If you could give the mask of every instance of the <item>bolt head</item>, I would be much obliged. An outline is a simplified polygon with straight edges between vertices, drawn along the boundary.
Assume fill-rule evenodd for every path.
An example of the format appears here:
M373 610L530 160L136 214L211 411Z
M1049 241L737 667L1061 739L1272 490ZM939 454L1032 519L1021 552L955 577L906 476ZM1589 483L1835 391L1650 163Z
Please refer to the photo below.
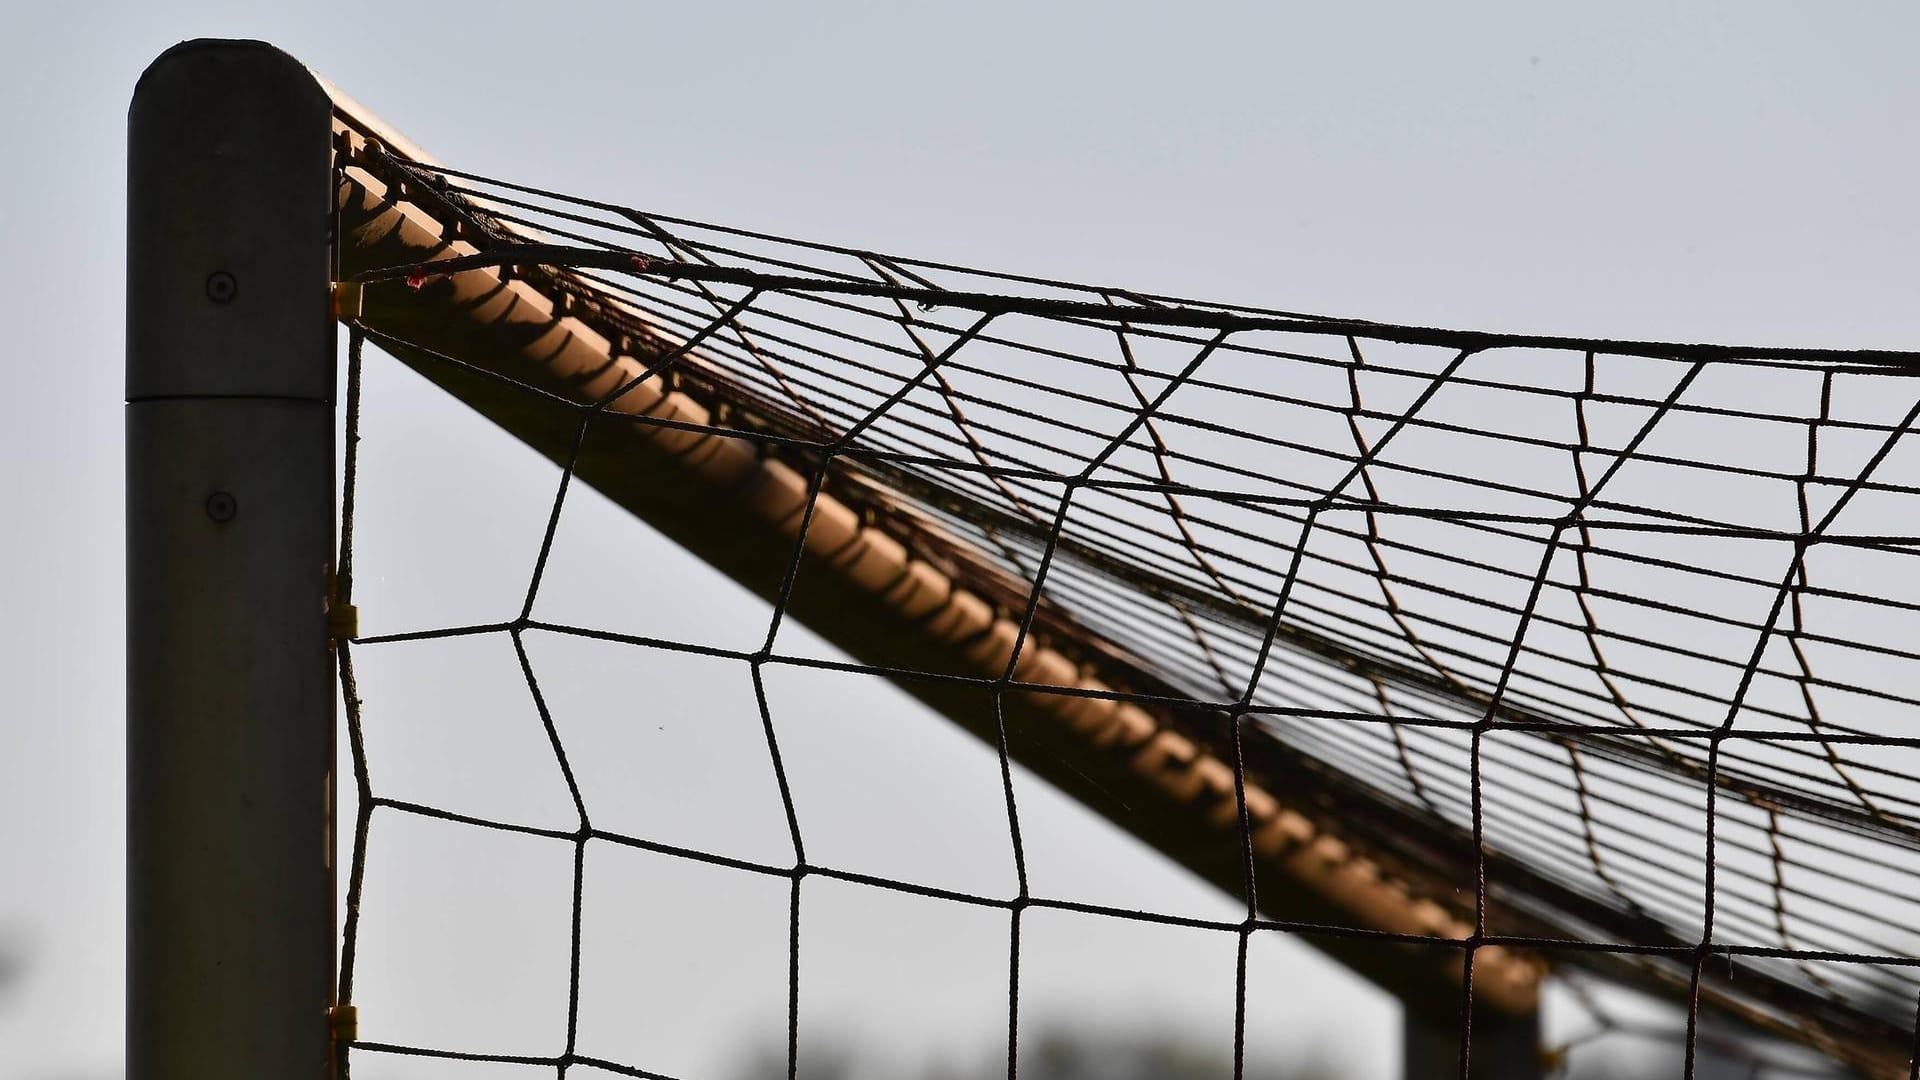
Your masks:
M212 521L223 524L233 519L237 513L237 501L234 496L226 492L217 491L209 494L205 502L205 512Z
M237 296L237 282L234 276L226 271L216 271L208 276L205 285L206 295L213 302L219 304L228 304Z

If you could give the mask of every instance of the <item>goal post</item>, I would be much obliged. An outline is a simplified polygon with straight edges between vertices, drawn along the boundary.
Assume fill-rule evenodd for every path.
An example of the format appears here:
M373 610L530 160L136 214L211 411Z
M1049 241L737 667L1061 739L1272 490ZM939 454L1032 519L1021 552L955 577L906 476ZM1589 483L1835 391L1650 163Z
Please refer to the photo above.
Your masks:
M588 845L607 842L780 881L788 896L787 1068L799 1070L801 887L819 876L1007 915L1009 1070L1017 1063L1023 918L1032 909L1202 930L1236 944L1233 1061L1245 1065L1249 941L1268 932L1314 946L1404 1005L1404 1075L1527 1080L1547 1071L1538 1006L1550 964L1679 1003L1691 1071L1704 1015L1777 1035L1877 1076L1897 1071L1918 945L1881 934L1912 891L1892 881L1920 828L1901 726L1920 700L1875 665L1920 660L1909 640L1920 597L1886 594L1920 544L1890 520L1920 489L1882 465L1920 420L1899 392L1920 358L1907 353L1667 344L1406 327L1152 296L902 258L657 215L443 167L292 58L258 41L193 41L167 51L141 77L129 114L127 341L128 1074L138 1080L323 1075L352 1051L656 1074L578 1050ZM360 1040L352 1023L361 877L376 810L572 845L570 1012L558 1057ZM335 356L340 322L371 343L560 468L525 603L493 620L360 637L347 616L356 456L340 461ZM526 632L678 651L748 668L792 845L791 864L668 844L593 820L521 640ZM808 860L761 671L767 664L882 678L970 733L996 755L1017 892L965 892ZM352 666L361 648L507 635L578 818L573 829L493 819L374 792ZM544 620L540 586L574 483L585 485L771 605L758 651ZM1029 891L1014 765L1220 890L1239 910L1207 919ZM360 792L351 879L337 870L335 705L344 686ZM1795 521L1686 505L1687 491L1761 480ZM904 791L879 755L844 754L835 782ZM789 616L845 655L788 654L781 628ZM1879 561L1867 585L1808 561L1836 551ZM344 934L336 934L336 880L351 880ZM1837 721L1827 693L1868 707Z
M136 1080L298 1074L328 1061L335 938L332 822L334 702L327 616L334 542L335 386L333 283L363 271L462 253L453 225L350 163L372 141L384 153L419 151L286 54L261 42L201 40L171 48L139 80L129 117L128 412L129 1071ZM1205 878L1233 892L1244 879L1227 765L1129 706L1075 695L1103 691L1058 655L1029 645L1017 674L1070 692L1006 696L1011 751L1031 769ZM496 269L477 269L415 291L395 282L355 291L361 321L404 359L544 454L562 459L569 415L422 357L435 352L581 401L645 364L551 296ZM581 478L762 595L774 593L808 492L804 477L736 440L710 439L698 453L662 428L601 426L581 462ZM861 509L818 494L807 544L832 581L796 596L793 614L860 658L906 669L990 671L1007 663L1018 626L1008 614L860 524ZM1265 792L1253 790L1260 895L1298 920L1403 935L1463 936L1468 932ZM1404 1001L1439 1069L1458 1016L1463 952L1332 936L1308 940ZM1538 965L1507 949L1486 947L1477 959L1479 1036L1486 1063L1534 1059ZM903 687L991 741L978 710L938 680ZM614 407L697 419L684 395L641 392ZM918 574L917 593L885 584L896 573ZM941 596L938 614L919 607L923 595Z
M127 336L127 1075L135 1080L235 1080L326 1076L335 939L330 826L335 697L326 610L334 545L335 325L328 307L332 269L332 102L305 67L264 43L196 40L168 50L141 76L129 113Z

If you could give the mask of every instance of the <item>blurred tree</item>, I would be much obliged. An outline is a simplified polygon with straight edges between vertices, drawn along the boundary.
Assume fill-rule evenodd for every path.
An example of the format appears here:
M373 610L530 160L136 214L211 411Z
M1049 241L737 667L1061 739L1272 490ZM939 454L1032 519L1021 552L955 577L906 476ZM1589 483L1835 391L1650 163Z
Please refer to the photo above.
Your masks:
M1018 1074L1024 1080L1232 1080L1231 1060L1225 1049L1202 1044L1173 1032L1117 1033L1109 1029L1053 1027L1024 1034ZM853 1046L808 1040L801 1057L797 1080L875 1080L903 1075L887 1062L862 1055ZM918 1073L904 1074L914 1080L1003 1080L1007 1072L1003 1057L963 1063L934 1065ZM1279 1070L1249 1067L1244 1080L1329 1080L1338 1074L1310 1052L1299 1065ZM786 1075L784 1047L760 1049L735 1075L741 1080L778 1080Z
M0 931L0 1000L4 999L9 991L24 979L27 967L26 935Z
M1224 1048L1198 1042L1180 1032L1054 1025L1023 1033L1019 1080L1232 1080L1231 1060ZM938 1064L903 1073L885 1053L868 1052L853 1043L806 1039L796 1080L1005 1080L1005 1059L996 1055L958 1064ZM1682 1050L1677 1042L1659 1039L1612 1038L1589 1043L1567 1057L1553 1080L1639 1080L1644 1077L1679 1076ZM1309 1047L1298 1062L1277 1068L1249 1063L1244 1080L1326 1080L1345 1075L1320 1051ZM737 1080L784 1080L787 1071L784 1046L762 1047L734 1074ZM1699 1064L1700 1080L1745 1080L1754 1075L1750 1062L1719 1054L1707 1054ZM1830 1075L1816 1071L1795 1076Z

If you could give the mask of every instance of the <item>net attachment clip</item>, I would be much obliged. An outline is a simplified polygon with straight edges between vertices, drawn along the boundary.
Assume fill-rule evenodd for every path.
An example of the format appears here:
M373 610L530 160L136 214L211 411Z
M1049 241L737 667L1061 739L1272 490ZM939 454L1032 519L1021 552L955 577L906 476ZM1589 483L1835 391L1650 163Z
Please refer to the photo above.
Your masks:
M333 317L337 320L344 321L359 319L363 313L363 302L364 292L363 283L351 281L334 282L331 287L331 309Z
M349 603L337 603L328 608L326 619L328 638L334 641L351 640L359 636L359 613L356 605Z
M358 1039L358 1013L357 1006L350 1004L335 1004L328 1009L328 1024L331 1037L335 1043L350 1043Z

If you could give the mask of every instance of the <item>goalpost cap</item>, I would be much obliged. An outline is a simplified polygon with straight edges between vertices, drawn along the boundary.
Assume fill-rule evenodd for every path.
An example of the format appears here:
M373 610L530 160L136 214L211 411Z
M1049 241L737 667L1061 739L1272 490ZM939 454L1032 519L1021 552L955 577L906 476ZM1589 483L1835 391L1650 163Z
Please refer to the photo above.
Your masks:
M331 297L310 287L315 275L330 281L329 257L332 248L331 137L333 102L324 84L295 58L259 41L203 39L176 44L152 62L138 79L129 109L128 264L128 341L127 396L129 400L209 395L332 401L335 371L330 357L318 362L309 343L330 341ZM286 348L259 348L262 342L286 343Z

